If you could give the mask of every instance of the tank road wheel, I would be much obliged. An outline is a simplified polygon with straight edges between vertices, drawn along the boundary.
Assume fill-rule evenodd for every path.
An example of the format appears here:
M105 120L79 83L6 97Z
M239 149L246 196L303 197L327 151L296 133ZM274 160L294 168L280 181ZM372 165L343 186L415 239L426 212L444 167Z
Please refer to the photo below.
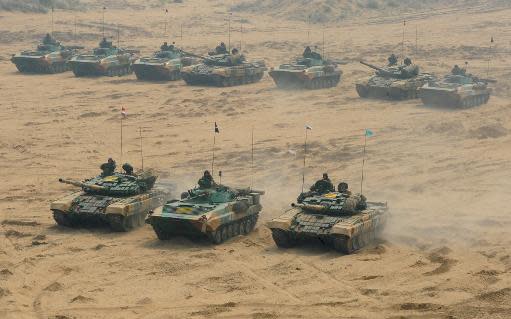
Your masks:
M291 248L295 246L296 244L296 240L290 236L290 234L286 231L279 229L272 229L272 237L276 245L280 248Z
M338 236L333 239L333 246L335 250L344 254L350 254L354 252L356 250L354 246L353 238L352 238L345 236Z
M214 231L208 234L208 236L210 240L212 243L217 245L223 243L222 230L223 227L219 227Z
M131 216L127 217L120 215L110 215L108 218L111 229L116 232L126 232L132 229L132 222L130 217Z
M240 235L241 231L240 232L241 225L240 221L236 221L233 225L233 237L235 237L239 235Z
M59 226L68 227L74 227L74 224L71 219L68 215L60 211L53 211L53 215L54 219Z

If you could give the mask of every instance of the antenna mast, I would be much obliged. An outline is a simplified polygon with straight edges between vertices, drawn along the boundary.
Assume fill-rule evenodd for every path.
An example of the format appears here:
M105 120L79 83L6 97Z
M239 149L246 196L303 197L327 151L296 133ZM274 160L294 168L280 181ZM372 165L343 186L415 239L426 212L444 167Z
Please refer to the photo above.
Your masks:
M144 168L144 160L143 151L142 134L142 127L139 127L140 143L140 147L141 161L141 165L143 171Z
M106 8L104 5L102 13L102 37L105 38L105 12Z

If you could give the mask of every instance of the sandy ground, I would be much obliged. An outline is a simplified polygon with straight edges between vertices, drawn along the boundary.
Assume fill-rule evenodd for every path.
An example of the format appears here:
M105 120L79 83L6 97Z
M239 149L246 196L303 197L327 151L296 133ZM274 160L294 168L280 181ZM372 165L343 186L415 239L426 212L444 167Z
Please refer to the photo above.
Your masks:
M358 99L354 83L371 73L356 61L361 58L381 64L391 51L401 53L402 17L366 20L362 18L335 25L309 27L303 24L250 15L235 16L233 20L245 19L243 40L238 32L232 32L232 43L241 43L248 58L265 58L270 66L300 53L308 39L321 46L324 31L327 56L346 59L343 82L336 88L317 91L277 91L268 75L258 84L232 88L187 87L182 83L140 83L132 76L120 78L74 78L71 73L52 75L20 75L9 61L10 54L32 46L49 28L48 16L0 12L0 172L0 318L453 318L511 318L511 162L511 109L510 94L511 11L450 10L444 14L422 14L407 22L405 51L428 71L443 74L455 63L469 62L470 72L486 74L489 37L497 39L489 75L500 81L488 105L466 110L451 110L423 107L418 100L396 103ZM111 233L106 229L65 229L56 227L49 210L50 202L73 189L57 182L58 177L84 178L98 174L98 165L111 155L120 161L120 106L127 107L123 159L139 167L138 128L143 127L145 166L156 168L161 177L176 184L180 192L193 186L200 173L210 165L213 123L218 122L222 132L217 137L217 167L224 172L223 183L250 185L250 131L255 128L255 187L266 190L263 213L255 231L247 237L238 237L220 246L180 238L160 243L149 226L125 234ZM381 241L355 254L344 257L316 243L285 251L276 248L264 223L280 214L295 199L301 188L301 167L305 123L314 127L309 136L311 154L307 161L307 185L327 170L334 181L347 180L355 190L359 188L364 129L370 128L376 135L368 140L365 192L371 200L387 201L393 215ZM175 42L199 54L226 38L222 3L191 1L171 9L172 34L179 34L179 24L184 24L185 36ZM130 7L107 11L108 35L115 36L115 24L121 24L121 44L152 53L163 39L161 10ZM91 47L98 41L100 12L77 13L77 41ZM73 42L74 15L60 13L56 18L55 33ZM420 38L415 52L416 29Z

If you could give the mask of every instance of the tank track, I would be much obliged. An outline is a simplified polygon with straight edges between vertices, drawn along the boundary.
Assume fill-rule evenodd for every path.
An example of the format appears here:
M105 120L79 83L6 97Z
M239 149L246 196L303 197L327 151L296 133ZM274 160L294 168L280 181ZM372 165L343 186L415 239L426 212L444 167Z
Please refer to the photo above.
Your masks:
M346 254L350 254L363 248L364 247L369 245L375 241L381 231L382 227L378 227L369 232L358 234L350 238L343 235L332 235L317 237L325 244L336 251ZM292 232L281 229L271 229L272 233L272 237L277 247L286 249L294 247L298 244L299 238Z
M205 85L221 87L229 87L242 85L254 83L258 82L263 78L264 72L263 73L250 76L238 77L239 78L229 77L214 76L202 75L197 75L183 74L182 79L189 85Z
M212 243L217 245L222 243L230 239L239 235L246 235L253 231L257 223L259 217L259 213L251 215L231 223L222 225L212 232L208 234L208 238Z
M287 88L301 88L311 90L321 89L328 88L336 87L340 81L340 77L319 77L321 78L316 78L306 81L301 81L291 82L284 80L279 79L279 80L274 79L276 84L278 88L286 89Z
M110 77L121 76L128 75L133 73L133 71L130 65L127 65L129 66L125 66L112 68L107 69L105 73L100 73L96 71L92 71L92 72L83 68L79 66L72 68L73 73L76 77L93 76L102 76L102 75Z
M126 232L142 226L145 224L145 213L141 213L128 216L116 215L111 215L105 216L105 221L104 219L103 224L107 224L113 231L118 232ZM88 220L87 217L81 216L73 216L76 214L71 214L58 211L53 211L53 217L56 222L59 226L74 228L84 226L88 224L92 223L92 220ZM98 222L94 222L95 225Z
M456 100L458 99L452 99L452 101L445 101L445 104L437 102L434 100L425 96L421 97L422 101L424 105L432 105L452 107L463 108L468 108L482 105L486 104L489 100L491 94L485 93L487 94L482 94L478 95L468 96L462 99Z
M396 88L377 89L366 85L360 84L356 84L356 90L358 94L361 98L372 98L376 99L397 100L405 100L414 99L418 98L418 94L417 90L404 90Z
M146 69L142 67L139 67L134 70L136 76L138 80L155 81L176 81L181 79L181 76L180 71L175 71L169 72L165 74L161 72Z
M47 66L40 65L32 66L21 63L17 64L16 65L16 66L19 72L24 73L35 73L50 74L54 74L66 72L70 70L69 66L65 63L54 63L50 65L45 65Z

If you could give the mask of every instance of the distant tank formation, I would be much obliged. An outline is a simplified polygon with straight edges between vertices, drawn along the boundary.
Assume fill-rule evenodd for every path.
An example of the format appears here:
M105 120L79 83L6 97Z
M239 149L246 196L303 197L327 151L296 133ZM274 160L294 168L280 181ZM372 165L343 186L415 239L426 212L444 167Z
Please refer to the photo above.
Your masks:
M114 160L110 159L101 166L102 174L82 182L68 179L58 179L62 183L72 185L81 189L81 191L73 193L51 203L50 208L53 212L53 216L58 225L68 227L77 227L95 224L107 224L113 231L125 232L143 225L148 212L163 204L170 195L167 189L155 187L157 176L150 170L134 172L130 164L123 164L124 173L115 172L116 165Z
M356 88L357 92L361 98L369 98L393 100L401 100L414 99L418 98L419 89L426 83L435 79L433 75L426 73L421 73L419 66L413 64L410 58L405 58L403 65L397 67L396 58L393 54L389 59L389 64L385 67L378 67L360 60L360 63L373 69L376 70L375 75L371 77L367 80L356 84Z
M155 52L152 57L144 57L140 58L133 63L133 69L136 75L137 79L141 80L158 81L175 81L181 79L181 68L199 63L198 59L175 47L174 44L169 45L166 41L160 48L160 51Z
M427 82L420 90L420 98L425 105L445 107L456 108L467 108L482 105L487 103L491 95L492 89L488 87L489 83L494 83L497 81L490 79L482 79L467 73L465 69L455 65L450 74L446 75L440 80Z
M50 34L46 34L42 41L42 43L38 45L36 51L23 51L15 55L11 58L12 64L13 62L20 73L44 73L51 74L69 71L68 61L82 49L84 48L80 46L64 46L53 38Z
M249 189L237 189L215 183L210 173L207 170L199 181L199 186L182 194L181 200L172 200L150 213L146 222L152 226L159 240L166 240L178 235L183 235L191 237L205 237L215 244L219 244L239 235L246 235L254 229L262 209L260 197L265 192Z
M338 68L337 64L329 60L324 59L319 53L312 51L308 45L301 56L288 64L283 64L270 70L269 74L279 88L293 88L316 89L336 87L340 81L343 72Z
M303 193L298 197L297 202L292 204L292 208L280 216L270 221L267 225L271 230L276 245L281 248L291 248L305 240L317 239L331 247L335 250L345 254L350 254L374 242L384 227L387 219L387 203L367 202L365 196L361 194L351 194L347 183L341 182L336 190L325 173L323 179L316 182L311 188L310 192Z
M82 54L74 56L70 59L69 64L75 76L79 77L86 76L124 76L132 73L132 64L138 57L138 51L118 48L104 38L103 38L98 47L88 54Z

